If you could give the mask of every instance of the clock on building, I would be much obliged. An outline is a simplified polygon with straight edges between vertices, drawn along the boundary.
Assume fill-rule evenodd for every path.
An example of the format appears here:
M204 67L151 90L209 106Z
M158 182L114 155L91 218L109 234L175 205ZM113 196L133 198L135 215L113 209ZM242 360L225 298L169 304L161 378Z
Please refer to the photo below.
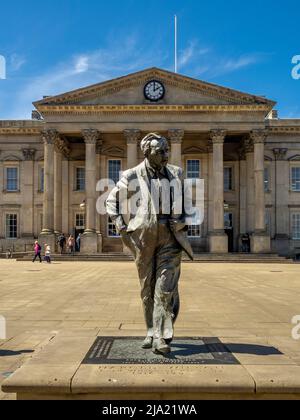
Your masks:
M154 80L148 82L145 86L144 91L145 98L151 101L155 102L160 100L164 98L165 93L165 89L164 85L161 82Z

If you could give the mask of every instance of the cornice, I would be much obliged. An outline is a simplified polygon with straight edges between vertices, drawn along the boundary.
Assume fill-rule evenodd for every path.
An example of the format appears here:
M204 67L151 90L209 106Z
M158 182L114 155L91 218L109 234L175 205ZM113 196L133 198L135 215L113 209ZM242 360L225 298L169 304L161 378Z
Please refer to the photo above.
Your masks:
M32 128L1 128L0 126L0 136L1 134L16 135L20 134L23 135L40 135L41 131L40 129Z
M268 127L268 129L269 133L278 134L300 134L300 126L295 126L297 127Z
M0 134L6 134L19 135L17 134L26 135L39 135L44 126L44 122L39 121L25 120L4 120L0 121Z
M157 113L162 113L169 114L167 113L208 112L265 112L268 110L268 106L264 105L249 105L244 105L59 105L45 105L38 107L43 114L53 115L58 114L72 114L76 115L87 114L118 114L122 113L126 114L135 113L146 113L150 114Z

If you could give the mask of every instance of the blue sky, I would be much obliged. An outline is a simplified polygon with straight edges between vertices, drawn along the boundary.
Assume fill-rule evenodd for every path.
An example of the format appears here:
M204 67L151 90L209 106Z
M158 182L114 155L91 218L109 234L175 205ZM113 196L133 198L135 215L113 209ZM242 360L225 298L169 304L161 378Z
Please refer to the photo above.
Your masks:
M246 92L265 96L278 102L277 108L282 118L300 118L300 80L294 80L291 76L293 56L300 55L299 28L300 2L292 0L280 1L263 1L253 0L249 2L234 1L158 0L113 0L109 1L95 0L26 0L15 0L8 2L2 2L0 10L0 55L5 57L7 64L7 79L0 81L0 119L12 119L31 118L32 102L44 96L56 94L154 66L169 70L174 70L174 14L178 15L179 27L178 39L179 59L179 73Z

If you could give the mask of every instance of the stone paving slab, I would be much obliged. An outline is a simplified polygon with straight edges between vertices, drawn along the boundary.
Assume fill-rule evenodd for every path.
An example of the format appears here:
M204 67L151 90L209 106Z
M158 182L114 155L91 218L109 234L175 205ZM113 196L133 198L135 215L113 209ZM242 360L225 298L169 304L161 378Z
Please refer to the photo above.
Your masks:
M0 340L0 386L4 381L6 386L21 375L19 382L29 386L30 370L34 362L34 381L40 380L52 390L59 385L64 392L68 389L79 390L84 373L88 367L81 364L82 359L97 335L108 336L143 336L144 328L136 269L133 263L88 262L34 265L30 262L16 263L12 261L0 260L0 314L7 319L7 340ZM250 388L243 395L248 397L256 391L256 398L267 396L272 399L275 395L295 398L299 396L300 340L292 340L292 317L300 313L300 286L299 265L281 264L279 273L272 264L199 264L184 264L180 283L181 311L176 327L176 337L217 337L228 346L241 365L238 370L242 375L231 375L237 386L243 386L247 383ZM16 397L11 384L9 394L1 392L0 399ZM85 380L99 376L94 365ZM171 389L166 393L154 393L161 398L174 395ZM196 385L204 390L205 378L203 373L203 383ZM52 353L54 343L60 343L58 348ZM214 397L211 389L205 398ZM19 387L19 396L26 397ZM7 376L16 370L16 375ZM219 379L217 374L211 378ZM86 383L92 389L93 384ZM208 369L212 366L201 366ZM56 366L57 370L50 369Z

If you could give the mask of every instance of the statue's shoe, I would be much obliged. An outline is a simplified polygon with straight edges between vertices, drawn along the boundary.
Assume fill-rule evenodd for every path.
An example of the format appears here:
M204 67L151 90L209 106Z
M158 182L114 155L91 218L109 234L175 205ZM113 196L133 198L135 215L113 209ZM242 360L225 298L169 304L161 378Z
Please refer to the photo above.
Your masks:
M167 344L165 339L161 338L160 339L154 340L153 351L154 352L152 353L165 355L170 353L171 351L171 347Z
M151 349L152 347L153 341L153 337L147 336L144 341L142 345L142 348L145 349Z

